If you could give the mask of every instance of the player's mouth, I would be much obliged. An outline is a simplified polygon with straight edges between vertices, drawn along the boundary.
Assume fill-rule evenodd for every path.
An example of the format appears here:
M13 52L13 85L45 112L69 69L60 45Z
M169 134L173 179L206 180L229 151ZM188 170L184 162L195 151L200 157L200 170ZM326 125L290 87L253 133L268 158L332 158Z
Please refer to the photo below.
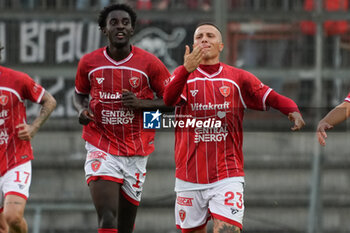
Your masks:
M119 39L124 39L126 35L124 35L126 34L122 32L118 32L116 35L116 38Z
M211 46L209 45L202 45L203 49L210 49Z
M203 46L203 50L206 51L210 50L211 47L209 46Z

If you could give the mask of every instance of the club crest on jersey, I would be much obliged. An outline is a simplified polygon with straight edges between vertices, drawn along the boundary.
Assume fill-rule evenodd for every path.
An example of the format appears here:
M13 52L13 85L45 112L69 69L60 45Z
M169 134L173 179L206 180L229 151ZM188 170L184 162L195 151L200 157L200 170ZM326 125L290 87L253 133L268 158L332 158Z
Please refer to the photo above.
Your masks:
M8 96L4 95L1 95L0 98L0 103L3 107L4 106L8 103Z
M225 97L228 97L230 94L230 87L227 86L223 86L219 88L220 93Z
M98 84L102 84L105 78L103 77L96 77L96 80Z
M130 85L134 88L137 88L139 86L140 82L140 78L138 77L131 77L129 80Z
M194 97L197 95L198 91L199 90L190 90L191 95Z
M179 216L182 222L185 220L186 216L186 212L185 211L181 209L179 212Z
M91 167L94 172L98 171L99 167L100 169L101 163L99 160L95 160L95 161L91 163Z

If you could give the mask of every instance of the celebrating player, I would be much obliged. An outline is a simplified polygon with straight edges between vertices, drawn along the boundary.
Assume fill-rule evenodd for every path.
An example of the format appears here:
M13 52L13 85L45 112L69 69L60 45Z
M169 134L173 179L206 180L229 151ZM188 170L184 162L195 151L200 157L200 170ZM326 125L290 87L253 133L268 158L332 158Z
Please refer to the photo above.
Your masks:
M33 160L33 153L30 141L50 115L56 106L56 101L43 87L36 83L26 74L0 66L0 149L0 226L0 233L24 233L28 232L27 223L23 216L28 196L32 176L31 167L31 160ZM39 114L31 124L27 123L26 115L25 100L29 100L42 106ZM5 48L0 45L0 60L1 58L1 50Z
M346 98L345 98L344 102L339 105L330 111L318 124L317 131L317 135L319 143L323 146L327 145L326 144L326 141L327 135L325 131L331 129L336 125L344 121L348 118L350 117L350 92Z
M257 79L254 75L246 71L229 66L219 61L219 56L224 47L220 31L213 23L199 24L195 31L194 36L193 52L187 45L184 57L184 64L175 70L171 81L166 87L164 95L164 101L168 106L179 105L176 115L187 117L188 127L181 128L177 127L175 133L176 140L175 147L176 179L175 190L177 194L175 209L176 222L177 226L182 232L201 233L206 232L206 224L209 217L213 218L214 224L214 233L223 232L240 232L242 228L242 223L244 208L244 179L242 145L242 122L245 109L266 110L270 106L282 112L294 123L292 130L298 130L304 126L304 122L296 104L292 100L277 93ZM208 121L211 127L204 127ZM215 123L210 124L209 120Z
M84 125L82 138L86 141L87 156L85 166L86 178L98 216L98 233L127 233L132 232L137 210L141 197L141 193L146 174L146 165L148 156L154 149L154 130L143 130L142 109L158 108L165 107L162 97L165 84L169 80L170 74L164 65L153 55L141 49L131 45L130 38L134 33L136 14L132 8L124 4L117 4L104 8L100 13L98 21L100 28L109 41L108 46L94 51L86 55L80 60L76 77L76 89L74 104L79 114L79 122ZM153 99L155 91L159 99Z

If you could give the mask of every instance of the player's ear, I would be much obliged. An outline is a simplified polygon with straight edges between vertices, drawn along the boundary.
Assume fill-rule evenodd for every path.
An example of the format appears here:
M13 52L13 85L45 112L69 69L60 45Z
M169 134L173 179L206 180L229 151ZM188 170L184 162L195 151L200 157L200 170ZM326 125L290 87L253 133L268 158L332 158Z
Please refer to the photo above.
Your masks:
M106 27L103 27L101 30L104 35L107 36L107 32Z
M224 47L224 44L222 43L220 43L219 48L219 50L221 53Z

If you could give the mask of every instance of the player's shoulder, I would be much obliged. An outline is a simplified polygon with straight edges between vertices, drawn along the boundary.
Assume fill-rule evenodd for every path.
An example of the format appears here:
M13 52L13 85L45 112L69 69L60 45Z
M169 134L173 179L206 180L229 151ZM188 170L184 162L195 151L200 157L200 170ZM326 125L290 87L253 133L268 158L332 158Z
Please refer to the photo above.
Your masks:
M0 70L1 74L2 75L6 77L8 76L12 78L11 79L29 78L30 78L29 75L21 71L16 70L6 67L0 66Z
M235 76L239 76L241 78L248 78L252 76L252 74L250 72L243 69L232 66L222 63L221 62L221 66L222 66L224 71L227 72L231 73L231 75Z
M105 50L105 47L103 47L98 49L97 49L91 52L84 54L80 60L81 61L88 61L96 59L98 59L101 55L102 57Z

